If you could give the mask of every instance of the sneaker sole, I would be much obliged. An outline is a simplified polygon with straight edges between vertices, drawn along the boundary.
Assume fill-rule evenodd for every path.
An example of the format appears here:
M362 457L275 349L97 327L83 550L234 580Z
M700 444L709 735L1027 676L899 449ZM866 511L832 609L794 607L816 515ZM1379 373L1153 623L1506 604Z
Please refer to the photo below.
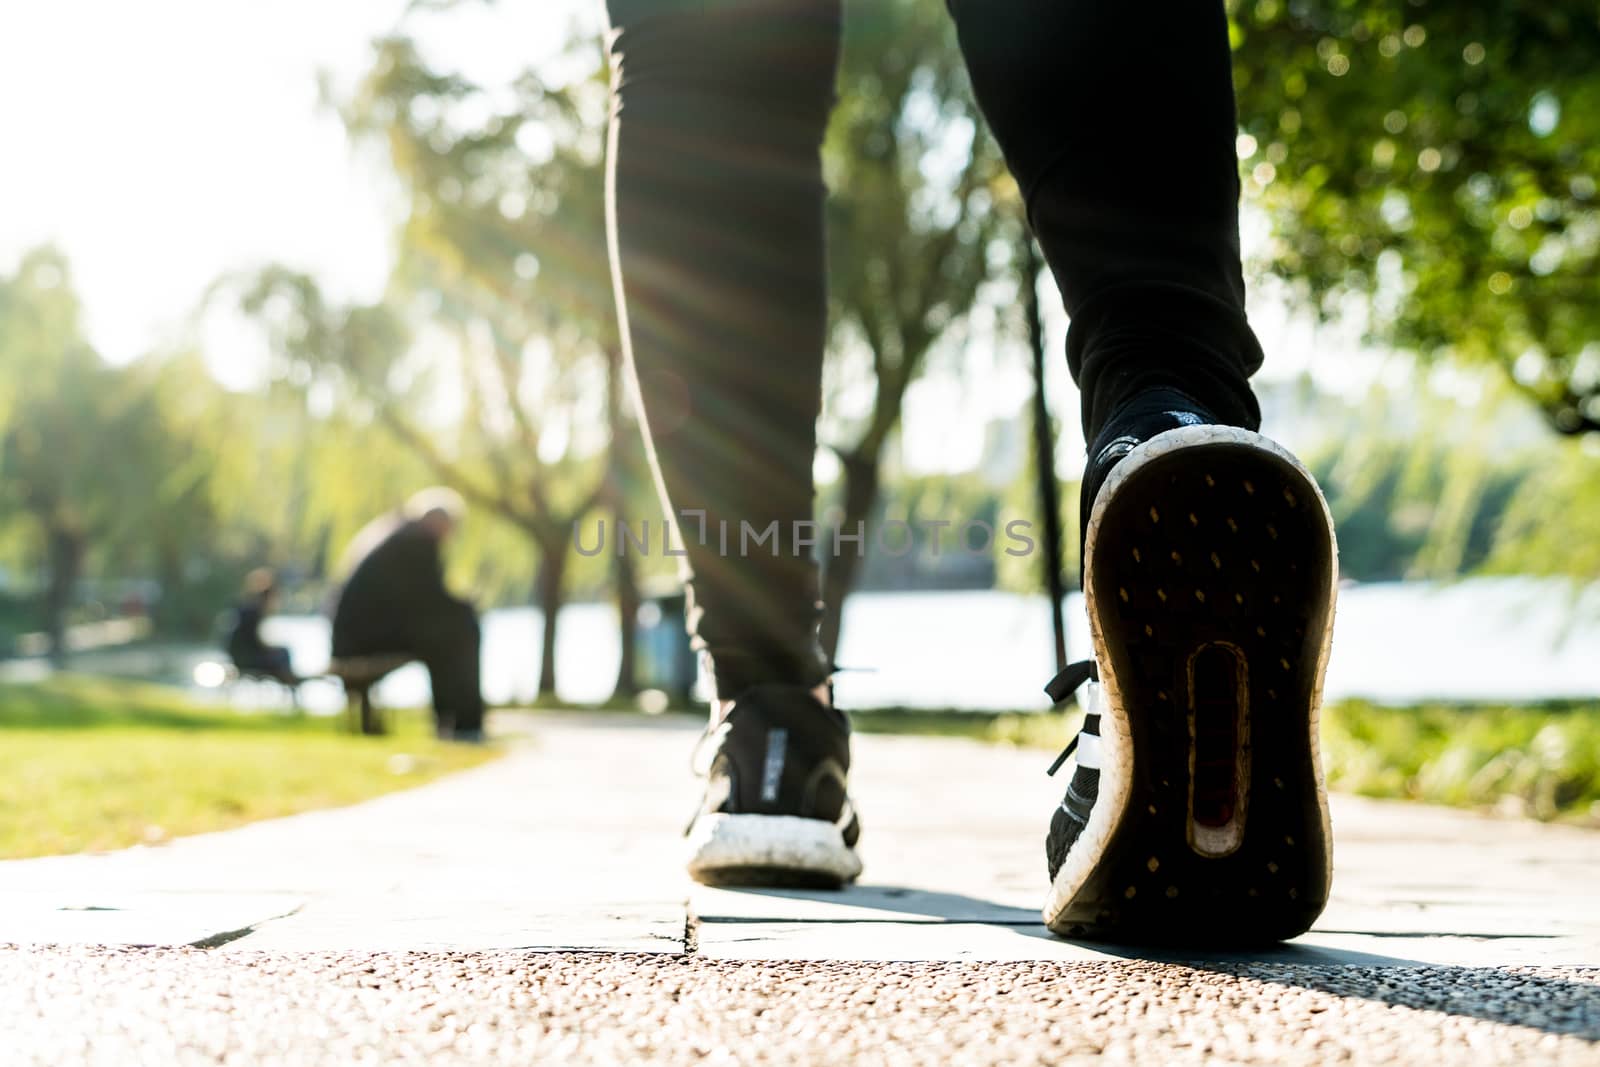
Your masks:
M1168 431L1138 446L1115 467L1096 500L1086 539L1085 596L1106 704L1101 723L1104 758L1098 802L1055 879L1043 911L1046 924L1059 935L1131 942L1236 943L1284 940L1307 930L1326 904L1331 878L1331 838L1318 742L1318 722L1337 588L1336 547L1328 508L1315 482L1292 455L1262 435L1232 427L1194 426Z
M794 816L716 813L697 817L688 835L689 860L687 865L690 876L703 884L721 886L757 886L787 888L838 888L858 878L863 866L855 850L848 846L839 827L832 823Z

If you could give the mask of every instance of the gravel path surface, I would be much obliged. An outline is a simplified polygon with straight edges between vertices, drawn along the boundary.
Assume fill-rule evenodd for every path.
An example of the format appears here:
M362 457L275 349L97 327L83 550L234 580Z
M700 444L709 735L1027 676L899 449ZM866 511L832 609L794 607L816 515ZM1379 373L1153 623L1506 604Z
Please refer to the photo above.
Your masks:
M9 1064L244 1063L343 1064L385 1062L441 1064L528 1063L1063 1063L1098 1056L1144 1062L1524 1064L1600 1064L1600 968L1376 968L1261 964L1206 967L1150 962L892 963L703 960L688 956L587 953L220 953L188 949L33 948L1 951L0 1059Z

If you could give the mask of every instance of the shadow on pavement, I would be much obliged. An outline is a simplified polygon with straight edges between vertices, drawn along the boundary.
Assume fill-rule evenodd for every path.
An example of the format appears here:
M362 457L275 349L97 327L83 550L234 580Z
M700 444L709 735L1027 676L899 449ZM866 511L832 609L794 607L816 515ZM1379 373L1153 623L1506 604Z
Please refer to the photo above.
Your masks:
M1277 985L1458 1016L1600 1041L1600 969L1571 969L1587 976L1569 978L1508 967L1440 965L1403 957L1324 946L1289 943L1238 950L1175 950L1071 940L1073 945L1123 961L1172 964ZM1009 929L1021 937L1055 940L1034 911L968 895L902 886L866 884L839 891L744 889L741 895L782 900L810 901L884 913L854 917L798 918L774 907L772 915L706 919L702 921L867 923L880 922L981 923ZM1386 934L1382 936L1481 937L1469 934ZM1335 934L1361 931L1316 931ZM1090 962L1068 966L1095 966Z
M859 884L840 890L782 889L758 887L739 887L735 890L747 898L816 902L820 904L882 912L882 915L833 916L805 919L778 910L768 915L742 914L736 918L741 922L919 922L984 923L1000 926L1035 925L1044 930L1037 910L1012 906L958 893L884 884ZM702 921L720 921L719 917L701 916Z
M1338 996L1540 1030L1600 1042L1600 971L1588 968L1547 968L1583 972L1588 980L1530 973L1528 969L1442 965L1371 953L1289 943L1239 951L1175 951L1085 942L1073 942L1122 959L1167 963L1291 988L1308 989Z

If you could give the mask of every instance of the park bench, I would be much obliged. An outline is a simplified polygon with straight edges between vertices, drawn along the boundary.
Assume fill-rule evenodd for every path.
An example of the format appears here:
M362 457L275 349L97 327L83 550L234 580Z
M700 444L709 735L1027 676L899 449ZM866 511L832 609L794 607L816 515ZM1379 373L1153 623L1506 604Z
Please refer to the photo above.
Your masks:
M196 665L192 673L193 682L200 688L226 691L230 701L236 701L240 684L247 683L252 686L263 686L287 695L292 710L296 715L302 712L298 685L286 682L272 672L247 668L242 669L234 663L222 660L203 660Z
M337 657L330 661L327 674L338 679L344 687L347 699L348 721L352 732L368 735L380 735L386 732L386 726L380 711L372 704L370 691L382 678L410 662L414 657L402 654L381 654L377 655Z
M224 673L224 683L231 691L241 682L277 688L287 694L293 711L298 715L301 711L300 698L298 685L289 683L270 671L239 667L235 664L229 663L223 665Z

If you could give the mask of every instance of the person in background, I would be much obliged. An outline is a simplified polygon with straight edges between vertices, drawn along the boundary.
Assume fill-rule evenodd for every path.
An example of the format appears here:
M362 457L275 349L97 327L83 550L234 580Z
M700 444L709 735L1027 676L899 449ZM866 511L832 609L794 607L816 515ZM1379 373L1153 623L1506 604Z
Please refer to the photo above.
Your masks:
M260 634L261 622L274 610L277 590L275 573L264 566L251 571L245 578L241 598L234 611L226 648L228 655L241 675L269 677L291 687L297 686L301 680L292 668L289 650L283 647L267 644Z
M405 655L421 661L428 668L438 731L443 738L470 741L482 740L484 705L480 688L480 629L475 607L450 593L445 586L441 548L459 525L465 509L459 494L445 488L430 488L413 495L400 511L372 521L354 538L340 568L341 580L332 609L332 656L337 659L371 656Z

